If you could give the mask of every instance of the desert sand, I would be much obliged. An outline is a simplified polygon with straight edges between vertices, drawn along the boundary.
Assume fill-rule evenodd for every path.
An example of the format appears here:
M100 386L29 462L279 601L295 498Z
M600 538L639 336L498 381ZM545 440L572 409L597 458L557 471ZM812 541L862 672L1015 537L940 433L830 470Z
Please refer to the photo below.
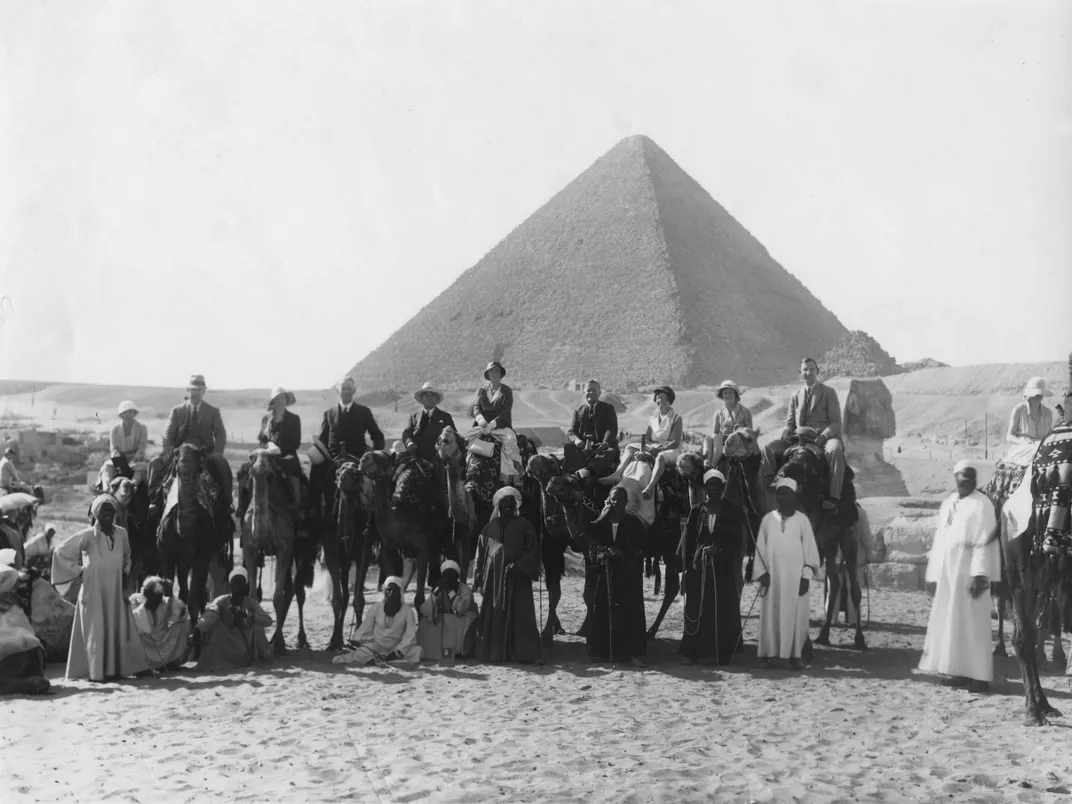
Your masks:
M755 656L756 619L745 621L746 650L729 668L682 667L675 652L681 631L681 603L676 603L651 649L647 670L588 664L582 639L559 638L544 667L422 664L418 669L342 668L321 651L291 652L271 669L205 677L188 671L117 683L65 682L60 665L49 668L55 691L45 698L0 698L5 747L0 755L3 802L44 801L190 802L203 801L591 801L604 802L1066 801L1072 782L1072 754L1066 725L1036 730L1022 726L1021 684L1014 659L997 659L995 693L984 697L946 688L915 674L930 604L926 594L872 589L868 653L851 650L851 631L835 628L831 648L821 648L803 673L759 669ZM331 621L321 576L306 605L307 627L314 647L326 646ZM580 579L567 577L561 613L566 629L577 628L582 616ZM1058 708L1072 707L1069 681L1048 665L1044 684ZM812 588L813 627L819 615L821 588ZM746 614L756 592L746 587L741 610ZM292 645L297 628L293 608L286 633ZM648 621L658 609L648 582Z

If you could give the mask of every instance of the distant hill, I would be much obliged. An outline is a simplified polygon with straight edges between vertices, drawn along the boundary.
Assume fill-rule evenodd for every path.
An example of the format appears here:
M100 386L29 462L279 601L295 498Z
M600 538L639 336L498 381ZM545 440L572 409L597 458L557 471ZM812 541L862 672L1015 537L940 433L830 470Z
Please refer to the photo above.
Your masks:
M885 376L900 372L896 362L880 345L876 340L865 332L857 330L846 334L827 352L820 362L819 367L821 375L825 380L837 377L870 378Z
M592 375L616 391L668 381L679 388L715 384L728 377L752 385L791 380L802 353L823 354L846 332L843 324L692 178L649 138L635 135L620 142L521 224L480 261L351 370L361 389L373 391L430 380L449 390L478 384L486 361L499 358L508 368L507 382L515 387L563 388Z

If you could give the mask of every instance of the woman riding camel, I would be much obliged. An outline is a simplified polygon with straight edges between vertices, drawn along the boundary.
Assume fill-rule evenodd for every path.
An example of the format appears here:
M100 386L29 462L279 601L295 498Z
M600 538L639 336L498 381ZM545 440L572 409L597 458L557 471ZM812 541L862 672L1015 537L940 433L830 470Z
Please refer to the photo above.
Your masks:
M301 468L298 452L301 440L301 421L299 416L286 409L297 402L294 394L278 386L271 393L267 408L269 412L263 417L258 438L261 445L278 458L278 464L288 478L295 505L300 505L301 497Z
M652 497L667 464L676 462L679 455L683 434L683 422L681 416L673 410L672 405L676 398L675 392L668 386L662 386L654 389L653 400L658 407L650 419L644 435L644 451L656 457L650 481L642 492L642 497L648 500ZM616 482L622 479L629 465L641 450L641 444L634 443L625 446L622 463L616 473L611 476Z
M1032 377L1028 381L1023 391L1025 401L1017 405L1012 411L1006 439L1012 445L1004 458L1005 462L1012 463L1019 466L1030 466L1039 444L1053 429L1053 412L1042 403L1043 398L1051 395L1041 377Z
M760 455L756 432L753 428L752 414L749 409L740 404L741 392L740 387L732 380L723 381L715 395L724 402L722 408L715 411L712 437L706 440L705 451L712 466L717 466L724 454L734 457L755 457L758 462Z
M502 482L506 484L513 483L523 470L516 435L512 427L512 415L513 397L512 388L500 382L507 372L499 361L494 360L488 363L484 372L484 377L487 382L477 390L473 406L474 428L479 428L465 435L467 440L477 435L490 435L501 444L501 468Z
M136 470L140 467L144 472L147 467L145 453L148 442L147 426L137 421L138 410L134 402L130 400L124 400L118 405L117 412L120 422L113 427L110 433L110 458L123 458Z

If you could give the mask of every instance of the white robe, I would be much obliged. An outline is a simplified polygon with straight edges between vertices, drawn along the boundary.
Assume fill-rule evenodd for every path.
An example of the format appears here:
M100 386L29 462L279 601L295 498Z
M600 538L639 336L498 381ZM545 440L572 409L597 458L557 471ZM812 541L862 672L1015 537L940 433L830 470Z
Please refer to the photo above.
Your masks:
M817 571L820 559L811 524L807 517L799 511L783 522L776 510L764 515L759 531L754 578L770 573L770 586L766 595L760 598L758 657L763 658L799 658L808 635L810 600L810 594L799 595L801 577L813 578Z
M996 532L997 524L993 506L987 497L977 490L962 499L956 492L944 501L939 511L936 536L928 560L926 581L937 584L919 667L921 671L975 679L988 682L993 680L991 632L990 594L984 593L972 600L969 590L973 576L984 576L993 582L1000 579L999 541Z
M421 649L417 642L417 630L416 615L412 607L405 603L395 616L386 616L382 602L371 607L354 638L362 646L332 658L334 664L368 664L377 659L383 660L393 652L399 653L404 661L415 663L420 661Z

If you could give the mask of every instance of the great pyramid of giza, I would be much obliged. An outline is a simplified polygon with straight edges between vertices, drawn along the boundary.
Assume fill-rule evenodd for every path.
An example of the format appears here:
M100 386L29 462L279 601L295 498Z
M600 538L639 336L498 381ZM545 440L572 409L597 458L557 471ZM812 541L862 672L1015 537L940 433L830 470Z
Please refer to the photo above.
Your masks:
M351 372L363 390L384 389L429 380L447 389L473 388L482 381L483 366L493 357L505 363L511 386L556 388L592 376L613 390L666 382L682 388L715 383L727 378L752 385L791 381L804 354L820 357L847 332L844 326L711 196L648 137L634 135L620 142L522 223L484 257L363 360Z

